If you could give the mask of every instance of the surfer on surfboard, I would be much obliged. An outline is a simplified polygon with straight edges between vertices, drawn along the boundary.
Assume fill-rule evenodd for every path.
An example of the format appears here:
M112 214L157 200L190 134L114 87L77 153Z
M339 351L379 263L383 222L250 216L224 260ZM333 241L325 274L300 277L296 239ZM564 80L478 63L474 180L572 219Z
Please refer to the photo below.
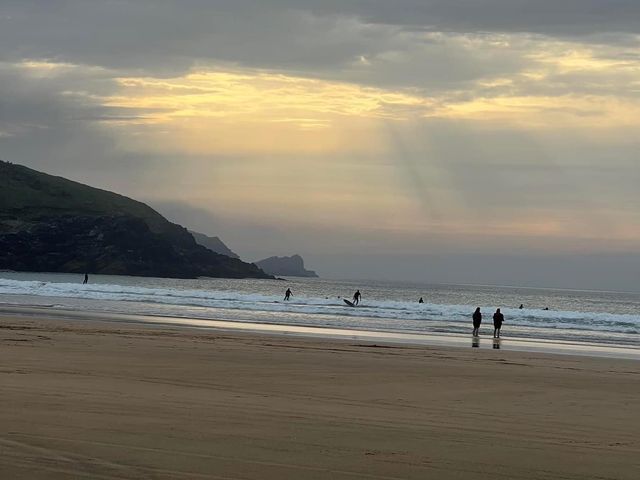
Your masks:
M361 294L359 290L357 290L353 296L353 300L352 301L354 305L358 305L361 298Z

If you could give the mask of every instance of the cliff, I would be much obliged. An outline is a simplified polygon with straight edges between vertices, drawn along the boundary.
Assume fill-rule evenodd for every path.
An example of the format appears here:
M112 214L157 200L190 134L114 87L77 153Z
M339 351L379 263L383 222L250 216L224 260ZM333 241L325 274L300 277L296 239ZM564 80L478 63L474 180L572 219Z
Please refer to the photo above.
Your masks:
M297 254L289 257L280 257L274 256L255 262L255 264L267 273L274 275L286 276L309 277L318 277L315 271L306 270L304 266L304 261L301 256Z
M216 253L230 257L239 259L240 257L236 253L229 249L225 243L217 236L213 237L208 236L204 234L189 230L189 231L199 245L201 245Z
M185 228L170 222L145 204L117 194L46 174L21 166L0 161L0 268L21 271L38 271L111 274L189 278L201 276L239 278L273 278L254 265L216 253L198 244Z

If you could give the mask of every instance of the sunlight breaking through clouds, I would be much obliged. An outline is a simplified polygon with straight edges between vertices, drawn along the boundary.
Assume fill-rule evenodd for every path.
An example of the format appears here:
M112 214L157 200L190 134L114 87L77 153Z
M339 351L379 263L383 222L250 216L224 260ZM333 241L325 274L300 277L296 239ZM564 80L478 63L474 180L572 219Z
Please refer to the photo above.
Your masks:
M432 107L433 101L408 92L386 90L346 83L299 77L264 71L223 71L216 69L194 71L182 77L165 79L124 77L116 79L120 89L116 95L106 98L104 104L114 108L140 109L150 113L138 121L144 128L136 132L154 136L153 124L165 135L168 128L172 132L167 140L172 144L192 152L293 152L335 151L340 149L372 151L380 148L375 139L376 123L383 120L404 120L422 115ZM354 143L354 135L362 141Z
M260 70L201 67L180 77L162 78L125 76L116 78L118 93L104 99L105 106L123 109L146 111L145 115L134 121L144 127L135 131L137 135L152 136L154 123L165 139L169 128L172 145L193 152L268 151L332 151L341 149L369 151L386 148L375 139L381 122L415 122L422 118L435 118L477 122L507 122L514 128L548 129L558 125L568 128L597 130L635 127L640 117L640 96L636 95L640 72L640 59L607 59L594 51L568 42L551 42L545 40L538 51L528 50L522 53L529 61L526 68L509 76L483 77L470 84L467 89L389 88L375 87ZM510 43L506 37L485 39L486 45L477 39L462 42L480 49L498 43ZM578 88L570 88L575 79L567 75L581 75L582 82ZM154 141L154 145L163 144L162 138Z
M637 38L628 35L618 44L528 32L431 30L381 23L368 23L359 16L318 15L287 10L283 18L265 18L265 49L245 51L240 35L232 45L210 42L226 54L217 59L197 41L165 45L171 54L153 48L148 61L140 44L132 44L136 55L95 55L91 64L82 50L73 55L34 56L0 61L4 116L0 120L0 140L27 158L35 151L58 153L61 165L69 158L90 172L98 158L119 157L124 192L155 201L174 199L196 206L212 206L218 215L307 228L338 225L354 234L424 238L436 234L460 237L501 237L506 245L516 238L528 238L533 246L542 239L583 238L607 246L609 237L626 245L640 237L637 209L626 207L637 202L637 130L640 126L640 61ZM304 49L272 27L298 19L303 23ZM240 33L224 30L223 38ZM135 169L137 176L131 180L128 169Z

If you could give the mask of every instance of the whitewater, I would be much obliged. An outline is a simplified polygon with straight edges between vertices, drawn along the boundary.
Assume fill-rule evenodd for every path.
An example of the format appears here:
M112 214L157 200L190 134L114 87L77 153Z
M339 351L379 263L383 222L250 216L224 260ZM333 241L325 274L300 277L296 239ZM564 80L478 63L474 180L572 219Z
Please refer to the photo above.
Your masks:
M107 312L185 318L346 329L382 332L437 334L468 334L470 330L470 317L475 307L480 306L484 314L482 333L490 336L492 332L491 314L499 307L506 316L502 334L507 337L558 341L585 342L640 347L640 294L617 292L600 292L492 286L438 285L373 281L339 281L312 279L289 279L285 281L202 279L191 280L109 276L91 276L89 285L82 285L82 276L63 274L44 274L0 272L0 305L18 305L100 312ZM356 288L364 294L361 306L352 308L345 305L341 299L351 297ZM291 302L282 301L285 288L291 288L294 293ZM421 296L426 303L417 303Z

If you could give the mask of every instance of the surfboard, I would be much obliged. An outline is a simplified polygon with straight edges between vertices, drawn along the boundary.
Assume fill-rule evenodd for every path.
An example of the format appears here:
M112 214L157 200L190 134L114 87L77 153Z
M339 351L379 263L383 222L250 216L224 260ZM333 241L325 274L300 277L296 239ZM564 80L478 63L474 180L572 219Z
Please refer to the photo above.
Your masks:
M356 305L350 301L346 299L343 299L344 303L351 307L355 307Z

